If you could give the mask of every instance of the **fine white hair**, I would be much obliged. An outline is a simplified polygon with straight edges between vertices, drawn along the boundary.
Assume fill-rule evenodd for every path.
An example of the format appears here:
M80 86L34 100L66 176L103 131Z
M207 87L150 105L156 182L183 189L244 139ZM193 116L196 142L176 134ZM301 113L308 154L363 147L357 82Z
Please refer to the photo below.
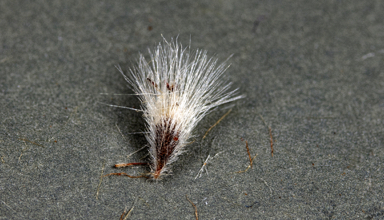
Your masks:
M238 95L237 89L230 90L231 83L226 82L220 78L228 67L226 62L217 65L217 59L208 57L206 50L197 50L191 53L189 46L185 48L175 40L167 41L163 38L163 42L158 44L153 50L148 49L149 55L149 61L141 53L137 64L128 74L124 74L120 67L117 67L133 90L138 96L141 102L141 109L144 113L144 117L146 122L146 139L149 147L151 175L154 179L160 179L160 176L171 173L170 166L178 157L182 153L190 138L193 130L201 119L217 106L234 101L243 97L242 95Z

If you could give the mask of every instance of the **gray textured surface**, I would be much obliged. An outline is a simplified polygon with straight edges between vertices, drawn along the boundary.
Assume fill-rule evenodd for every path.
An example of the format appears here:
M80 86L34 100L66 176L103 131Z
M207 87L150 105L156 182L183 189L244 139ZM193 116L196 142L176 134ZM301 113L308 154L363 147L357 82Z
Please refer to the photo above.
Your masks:
M125 208L134 205L130 219L194 219L194 209L186 199L185 194L196 204L200 219L268 219L384 218L384 129L384 4L380 1L302 1L217 1L208 3L204 1L130 1L0 1L0 121L0 219L118 219ZM139 52L160 42L162 33L167 39L178 35L181 42L188 44L191 36L193 48L205 48L223 60L233 52L232 65L226 74L247 97L239 102L228 117L212 130L206 139L200 140L207 129L228 110L222 109L214 112L201 122L195 132L196 141L174 166L174 174L160 182L114 176L103 179L97 200L95 195L104 161L104 173L116 172L112 165L117 162L143 162L144 150L127 159L126 156L145 145L144 139L139 135L128 134L143 128L140 114L99 104L99 102L130 106L139 105L134 97L101 94L118 94L130 92L114 65L120 64L126 71ZM246 169L248 162L245 145L241 138L247 140L252 154L258 154L253 167L245 173L234 173ZM194 179L206 157L221 153L208 164L208 171L200 178ZM260 114L273 129L275 154L271 158L268 129L262 121ZM121 169L133 175L146 171L144 167Z

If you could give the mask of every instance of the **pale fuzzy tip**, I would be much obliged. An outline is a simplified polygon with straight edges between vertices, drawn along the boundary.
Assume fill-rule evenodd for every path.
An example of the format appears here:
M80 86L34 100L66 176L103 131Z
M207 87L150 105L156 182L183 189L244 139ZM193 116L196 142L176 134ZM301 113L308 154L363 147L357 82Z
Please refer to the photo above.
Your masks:
M155 179L160 179L162 175L171 173L170 166L183 151L191 136L192 131L200 120L211 110L220 105L242 98L243 96L237 94L237 89L230 91L230 84L221 79L222 75L228 67L225 62L217 65L217 59L208 57L207 51L197 50L191 53L189 47L184 48L177 41L173 39L169 42L164 39L162 43L160 43L152 50L149 49L149 57L148 61L141 53L136 67L127 74L123 74L120 68L118 68L139 98L142 104L140 109L143 111L147 129L146 138L148 142L150 157L151 176Z

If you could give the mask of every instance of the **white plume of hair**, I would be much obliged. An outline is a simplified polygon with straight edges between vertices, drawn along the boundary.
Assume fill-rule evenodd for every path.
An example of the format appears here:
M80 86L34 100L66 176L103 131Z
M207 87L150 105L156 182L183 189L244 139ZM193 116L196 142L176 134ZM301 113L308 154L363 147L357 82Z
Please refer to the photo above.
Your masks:
M144 113L147 131L145 137L148 142L150 158L151 177L158 180L163 175L171 172L170 165L177 160L178 156L183 152L185 147L190 139L193 130L201 119L217 106L234 101L243 97L242 95L237 95L237 89L229 91L231 84L219 79L229 66L224 62L217 66L217 59L207 57L207 51L199 50L191 54L188 47L184 48L176 41L167 42L164 38L163 43L159 43L153 50L148 49L150 57L148 62L141 53L136 67L128 74L124 74L120 67L117 67L131 87L138 96L141 102L141 109Z

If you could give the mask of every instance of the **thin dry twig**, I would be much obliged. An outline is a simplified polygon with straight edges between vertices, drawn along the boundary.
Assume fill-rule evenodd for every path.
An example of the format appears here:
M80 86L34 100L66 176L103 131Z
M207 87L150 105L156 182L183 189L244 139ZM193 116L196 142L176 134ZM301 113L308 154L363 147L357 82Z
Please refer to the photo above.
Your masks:
M199 171L195 178L196 180L199 176L200 178L203 172L205 167L205 169L208 176L208 170L206 169L206 165L207 165L209 158L210 160L210 155L208 155L208 156L204 163L203 164L203 165Z
M265 125L266 126L268 127L270 138L271 155L273 157L274 150L273 147L273 140L272 131L271 127L267 125L264 119L260 113L259 115Z
M18 162L20 162L22 156L25 151L28 150L28 147L27 147L23 149L18 159Z
M272 193L273 193L271 188L268 184L264 179L260 178L265 184L269 189L272 195Z
M252 160L249 148L248 143L248 141L244 141L246 142L246 147L250 162L252 168Z
M127 158L128 158L140 151L146 148L148 146L145 146L132 153L127 156Z
M130 209L126 215L125 216L126 211L126 207L125 209L121 216L120 215L120 220L127 220L130 214L133 210L134 208L134 204L131 209Z
M196 205L189 199L187 195L186 194L186 199L191 203L195 210L195 214L196 220L198 220L198 213Z
M103 177L114 175L119 176L124 175L122 176L126 176L132 178L149 178L147 175L133 176L123 172L121 173L112 173L104 175Z
M196 143L196 139L194 137L194 140L190 142L186 143L186 146L194 143L195 141Z
M133 205L132 207L128 212L124 219L123 220L129 219L128 218L129 216L132 211L133 211L134 207Z
M115 168L118 168L130 166L147 165L149 164L147 163L141 163L135 162L137 163L123 163L115 164Z
M123 163L115 164L114 167L117 168L125 167L130 166L147 165L149 164L147 163L141 163L137 162L135 163ZM103 176L118 175L122 175L127 176L131 178L138 178L145 177L145 175L137 176L132 176L125 173L111 173ZM140 151L145 148L147 147L145 146L140 149L134 152L127 156L127 158L128 158L134 154Z
M121 215L119 220L123 220L124 215L126 211L126 207L125 209Z
M208 164L209 160L212 160L213 159L218 155L223 152L225 152L223 151L221 152L220 152L216 154L214 155L216 156L210 157L212 156L208 155L207 159L206 159L198 173L195 178L196 180L199 176L199 179L202 175L204 171L204 168L208 176L208 171L206 167Z
M245 170L236 172L237 173L242 173L248 171L248 169L250 169L253 165L253 160L256 158L257 154L252 158L251 159L250 149L249 151L248 141L245 141L246 143L247 154L248 154L250 162L248 166Z
M104 170L105 164L105 159L102 166L101 176L100 174L100 180L97 188L96 195L96 199L98 199L99 191L102 181L103 177Z
M22 151L18 159L18 161L19 163L24 152L28 150L29 148L26 143L27 142L31 143L33 144L44 148L44 146L37 143L29 140L25 138L19 138L20 141L21 139L24 143L26 147L23 149L22 150Z
M206 139L205 138L208 134L210 131L212 129L224 119L232 110L231 108L227 113L222 116L217 122L208 129L202 139Z
M117 122L115 125L117 128L119 132L123 138L124 139L126 139L124 135L122 133L120 129L117 124Z
M29 140L25 138L19 138L19 140L21 140L25 142L29 142L30 143L44 148L44 146L35 142Z
M254 159L256 158L257 154L252 158L252 159L250 163L246 169L241 171L235 172L238 173L242 173L246 172L252 167Z
M143 160L143 159L148 157L149 155L149 153L146 154L142 157L138 160Z

